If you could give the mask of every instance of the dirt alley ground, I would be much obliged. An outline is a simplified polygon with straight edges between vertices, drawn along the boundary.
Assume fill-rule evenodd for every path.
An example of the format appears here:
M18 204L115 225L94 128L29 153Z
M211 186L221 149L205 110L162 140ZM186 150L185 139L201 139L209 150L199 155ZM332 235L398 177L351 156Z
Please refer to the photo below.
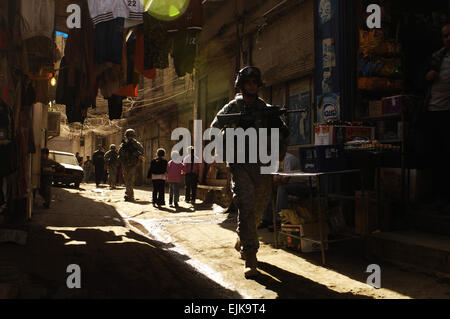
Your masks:
M366 284L366 267L374 262L363 258L363 245L357 241L334 245L326 252L327 262L325 268L321 263L320 253L303 254L283 249L275 249L273 245L273 234L264 229L260 231L261 248L258 255L260 275L256 280L245 280L243 276L244 263L234 249L236 218L222 213L223 209L215 205L198 204L194 212L192 205L184 203L182 195L179 211L168 207L157 209L151 205L151 188L139 187L134 191L138 202L130 203L123 201L124 187L112 191L105 187L96 188L94 184L82 184L80 190L65 188L53 188L53 201L51 210L37 209L32 219L26 227L28 238L26 246L0 243L0 286L7 290L10 298L133 298L234 299L245 298L258 299L373 298L377 299L396 298L450 298L450 284L446 281L423 274L381 263L382 274L381 289L372 288ZM66 269L69 264L77 264L81 267L82 289L68 289L66 285L67 276Z

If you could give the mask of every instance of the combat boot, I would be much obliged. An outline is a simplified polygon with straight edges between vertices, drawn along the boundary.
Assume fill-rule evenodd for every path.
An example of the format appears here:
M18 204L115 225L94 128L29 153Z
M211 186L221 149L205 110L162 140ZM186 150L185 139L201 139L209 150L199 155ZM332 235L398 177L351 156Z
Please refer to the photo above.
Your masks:
M238 237L235 245L235 250L240 253L240 258L243 260L245 260L245 254L242 252L241 247L240 239Z
M250 279L255 277L259 275L259 273L257 269L257 260L256 253L246 253L245 256L245 266L244 275L246 279Z

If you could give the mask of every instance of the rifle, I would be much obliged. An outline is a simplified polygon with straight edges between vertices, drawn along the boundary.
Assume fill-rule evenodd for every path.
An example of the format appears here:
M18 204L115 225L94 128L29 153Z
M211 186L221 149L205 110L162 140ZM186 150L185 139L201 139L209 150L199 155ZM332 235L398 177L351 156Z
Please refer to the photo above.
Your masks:
M132 141L128 141L122 140L122 150L120 150L126 154L125 156L126 158L129 156L134 157L139 159L143 154L140 150L135 147L134 146ZM120 157L120 151L119 154L119 160L121 160Z
M264 126L263 120L270 120L278 118L283 115L287 114L288 111L284 108L276 106L270 106L257 110L253 110L249 112L244 112L232 114L225 114L217 115L217 119L219 124L223 127L231 127L235 125L239 127L246 128L252 127L257 128L263 128Z

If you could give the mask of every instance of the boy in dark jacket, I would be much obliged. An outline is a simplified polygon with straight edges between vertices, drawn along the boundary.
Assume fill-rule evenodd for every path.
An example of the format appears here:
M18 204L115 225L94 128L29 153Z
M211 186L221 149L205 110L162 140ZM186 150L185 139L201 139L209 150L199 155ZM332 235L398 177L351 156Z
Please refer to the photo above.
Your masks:
M158 149L157 153L157 157L151 161L150 168L147 177L152 179L153 189L153 197L152 199L153 205L164 206L165 204L164 194L165 190L165 183L167 170L168 160L164 159L165 153L165 149Z

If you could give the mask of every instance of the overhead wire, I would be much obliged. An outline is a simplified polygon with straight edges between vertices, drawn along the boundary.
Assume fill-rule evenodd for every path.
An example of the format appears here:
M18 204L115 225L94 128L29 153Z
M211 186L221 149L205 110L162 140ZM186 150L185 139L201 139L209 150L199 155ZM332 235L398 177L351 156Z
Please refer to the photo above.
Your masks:
M181 95L191 91L194 91L192 90L185 90L181 92L180 92L169 97L163 99L155 100L149 103L145 103L141 105L142 104L137 105L138 108L149 106L160 103L167 101Z

